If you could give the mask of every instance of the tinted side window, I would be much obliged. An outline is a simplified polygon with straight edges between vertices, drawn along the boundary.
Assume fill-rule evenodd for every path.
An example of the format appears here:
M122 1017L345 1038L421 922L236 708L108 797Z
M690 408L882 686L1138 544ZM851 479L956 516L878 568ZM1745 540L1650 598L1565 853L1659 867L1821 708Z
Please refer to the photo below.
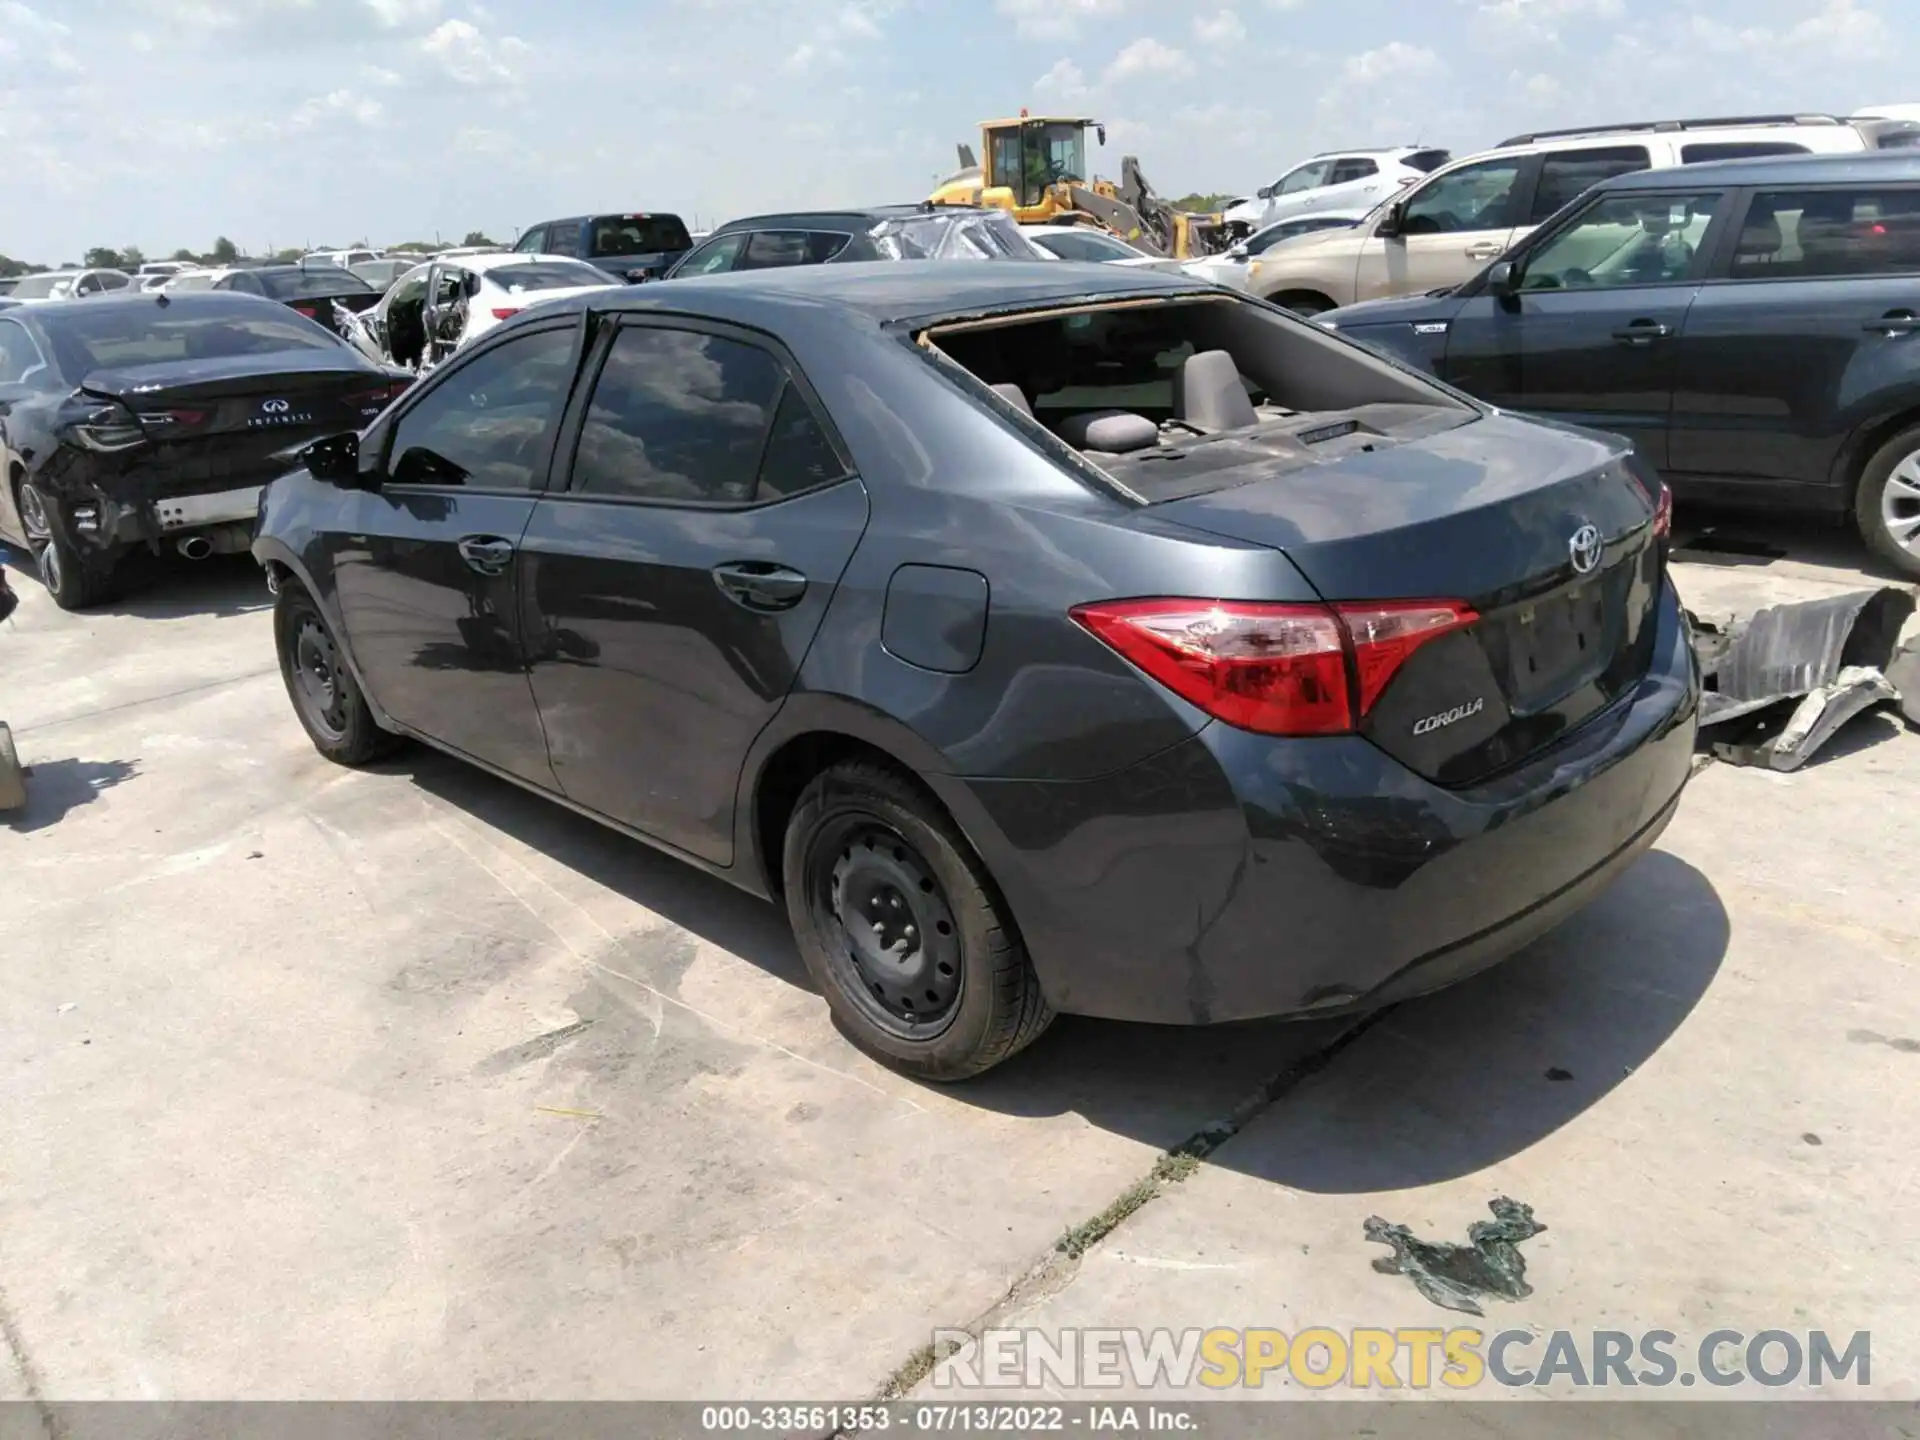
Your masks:
M718 273L722 273L732 268L746 237L741 232L714 238L687 254L675 269L676 277Z
M16 383L30 378L48 378L44 370L44 362L32 337L22 325L7 321L0 321L0 383ZM36 370L41 371L38 376L33 375Z
M756 346L710 334L665 328L629 327L618 332L596 384L573 463L573 489L586 494L698 503L745 503L753 498L761 454L785 377L775 357Z
M759 476L759 496L765 500L797 494L845 475L847 471L801 391L789 382L785 388L775 414Z
M1601 197L1532 251L1523 262L1521 289L1528 291L1570 288L1615 288L1679 282L1690 275L1701 242L1721 199L1720 192L1679 195L1618 194Z
M560 222L549 225L544 232L545 246L543 253L581 258L581 228L578 222Z
M1806 147L1792 142L1750 142L1708 142L1684 145L1681 151L1681 164L1689 164L1715 161L1809 153Z
M1848 188L1762 191L1754 195L1737 240L1731 273L1734 278L1803 278L1920 273L1920 189Z
M1426 183L1407 203L1404 231L1408 235L1463 232L1509 227L1512 192L1519 174L1519 160L1506 159L1461 166Z
M546 227L537 227L525 234L514 247L517 253L544 253Z
M495 490L529 490L538 485L547 440L560 415L571 377L574 333L570 328L519 335L446 372L396 424L388 468L392 483L403 485L456 485Z
M1548 153L1544 158L1529 222L1537 224L1577 198L1592 186L1614 176L1646 169L1651 164L1647 150L1639 145L1594 148Z
M1376 162L1371 159L1357 158L1342 159L1334 166L1328 182L1331 186L1358 181L1376 175L1378 168Z
M794 230L790 231L757 231L750 236L735 268L739 270L788 267L814 263L810 232Z
M1324 160L1309 163L1300 167L1285 177L1274 192L1279 195L1293 194L1325 185L1333 161Z

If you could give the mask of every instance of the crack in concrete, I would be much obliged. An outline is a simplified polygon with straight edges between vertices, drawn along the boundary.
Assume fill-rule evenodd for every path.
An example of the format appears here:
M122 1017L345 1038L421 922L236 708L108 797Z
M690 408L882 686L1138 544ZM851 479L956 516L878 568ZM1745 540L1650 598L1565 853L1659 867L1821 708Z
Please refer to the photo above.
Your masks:
M72 713L36 722L26 727L14 727L16 737L37 734L45 730L198 694L280 674L276 666L256 671L248 672L92 710Z
M948 1328L963 1330L974 1339L1006 1318L1064 1290L1077 1273L1083 1259L1147 1204L1196 1173L1205 1159L1305 1081L1325 1070L1336 1058L1395 1009L1388 1007L1363 1015L1322 1046L1270 1076L1230 1108L1225 1117L1207 1123L1183 1141L1157 1155L1152 1168L1094 1216L1068 1227L1053 1247L1035 1260L992 1305L964 1324ZM952 1352L937 1352L931 1343L912 1352L875 1392L875 1401L901 1400ZM834 1431L832 1440L852 1432Z
M26 1397L34 1407L46 1440L65 1440L66 1429L44 1396L44 1382L37 1365L26 1344L11 1302L4 1285L0 1285L0 1339L20 1372Z

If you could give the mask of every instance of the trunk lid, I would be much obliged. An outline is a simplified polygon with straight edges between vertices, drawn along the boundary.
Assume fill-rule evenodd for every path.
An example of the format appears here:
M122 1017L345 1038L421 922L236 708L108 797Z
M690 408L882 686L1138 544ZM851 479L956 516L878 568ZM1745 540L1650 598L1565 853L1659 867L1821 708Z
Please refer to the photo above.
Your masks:
M108 403L117 416L137 422L148 443L127 457L157 479L165 493L185 493L262 483L286 469L286 452L320 436L363 429L405 385L405 381L343 360L346 355L315 351L188 360L96 371L80 386L84 394Z
M1633 475L1623 441L1495 416L1402 443L1360 431L1286 449L1217 470L1217 488L1148 507L1159 519L1284 551L1328 602L1427 599L1465 601L1479 616L1472 624L1419 646L1397 671L1361 724L1361 732L1418 773L1445 785L1471 784L1528 757L1612 703L1644 675L1650 663L1662 561L1653 533L1654 501ZM1251 451L1263 443L1256 437L1234 442Z

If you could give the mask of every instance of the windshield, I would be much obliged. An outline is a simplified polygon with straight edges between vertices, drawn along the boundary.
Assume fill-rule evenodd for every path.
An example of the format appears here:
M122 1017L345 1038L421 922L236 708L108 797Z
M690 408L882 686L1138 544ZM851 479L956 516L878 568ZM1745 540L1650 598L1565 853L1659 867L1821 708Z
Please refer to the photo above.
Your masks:
M606 258L685 250L691 248L691 240L683 223L676 214L614 215L597 217L592 221L589 252L590 258Z
M10 293L16 299L60 298L69 294L76 277L71 275L41 275L24 277L18 282Z
M494 267L484 272L486 280L511 294L568 288L605 286L614 283L606 272L583 262L567 260L554 260L511 264Z
M363 279L342 268L330 266L309 266L297 269L265 270L253 272L267 296L279 301L346 294L371 293L373 288Z
M882 257L895 260L923 259L1046 260L1050 257L1027 239L1011 216L1004 212L965 211L957 215L920 214L881 221L868 233Z
M192 360L340 349L343 342L323 328L288 311L262 305L258 300L229 300L222 297L169 308L72 306L74 312L48 321L47 330L62 369L66 374L84 376L97 370Z

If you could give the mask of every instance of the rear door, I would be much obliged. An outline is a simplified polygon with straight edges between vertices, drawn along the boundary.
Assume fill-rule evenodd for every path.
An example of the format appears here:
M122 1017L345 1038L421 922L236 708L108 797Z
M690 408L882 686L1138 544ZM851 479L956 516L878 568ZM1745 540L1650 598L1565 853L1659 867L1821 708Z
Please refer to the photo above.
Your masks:
M1656 466L1666 465L1678 341L1708 262L1715 223L1731 190L1676 189L1670 192L1632 192L1598 196L1522 256L1518 292L1500 305L1504 347L1519 346L1518 385L1508 404L1549 418L1608 430L1633 440L1643 456Z
M1678 380L1669 466L1681 486L1737 494L1765 487L1816 505L1842 503L1840 457L1862 424L1920 404L1920 185L1855 183L1761 189L1750 195L1717 258L1716 270L1690 311L1678 348Z
M522 545L527 567L524 597L533 682L556 774L570 799L717 865L732 863L734 797L748 747L783 702L867 521L867 495L796 364L763 335L687 321L657 324L629 320L607 334L590 396L569 421L565 490L539 501Z
M1374 234L1359 245L1355 299L1361 301L1461 285L1506 249L1519 217L1523 178L1530 174L1528 157L1506 157L1461 166L1432 177L1408 196L1399 233L1387 239Z
M530 323L447 364L379 425L379 488L355 493L345 533L335 537L335 590L348 642L373 695L393 718L459 752L534 784L555 788L528 676L516 596L522 570L517 548L545 479L578 354L579 318Z

